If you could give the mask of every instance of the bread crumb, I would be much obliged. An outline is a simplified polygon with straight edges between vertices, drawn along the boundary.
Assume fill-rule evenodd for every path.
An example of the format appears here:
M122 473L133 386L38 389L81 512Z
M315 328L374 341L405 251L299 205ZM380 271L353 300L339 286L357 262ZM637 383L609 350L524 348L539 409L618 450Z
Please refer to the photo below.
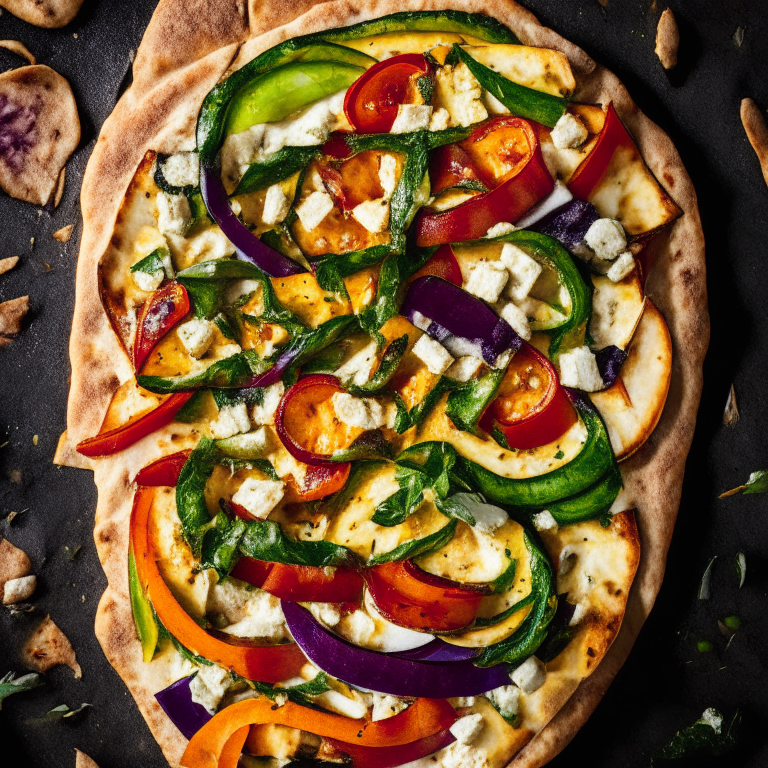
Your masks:
M75 224L70 224L65 226L58 230L52 235L54 239L60 242L65 243L69 241L71 237L74 225Z
M674 67L677 63L678 48L680 39L678 27L673 12L668 7L661 15L657 28L656 43L655 52L664 68L668 70Z

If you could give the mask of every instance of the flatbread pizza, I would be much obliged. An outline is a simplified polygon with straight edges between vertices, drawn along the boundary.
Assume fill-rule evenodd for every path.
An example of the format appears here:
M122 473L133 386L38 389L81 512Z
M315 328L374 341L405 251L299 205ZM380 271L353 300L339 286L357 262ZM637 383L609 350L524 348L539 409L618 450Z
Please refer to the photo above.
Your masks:
M561 750L589 716L629 652L660 587L698 405L708 333L702 233L692 185L669 138L639 111L616 78L513 2L450 3L268 3L246 9L203 0L180 14L177 0L160 2L137 55L133 82L102 130L83 185L84 234L78 266L68 425L56 461L93 470L99 491L95 538L109 583L98 610L96 632L107 656L128 686L170 764L191 768L299 764L489 768L542 765Z

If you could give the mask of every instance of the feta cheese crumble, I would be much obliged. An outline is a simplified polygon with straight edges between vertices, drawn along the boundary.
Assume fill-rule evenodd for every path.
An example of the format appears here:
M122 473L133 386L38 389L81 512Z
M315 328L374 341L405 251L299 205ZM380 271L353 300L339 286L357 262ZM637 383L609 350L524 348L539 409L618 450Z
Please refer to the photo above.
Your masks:
M534 656L531 656L511 673L511 679L523 693L529 694L534 692L540 688L546 680L546 669L542 662Z
M440 107L433 112L428 127L429 131L438 131L448 129L451 125L451 119L450 114L446 108Z
M425 333L418 340L412 349L413 354L417 356L427 367L430 372L436 375L440 375L446 371L455 360L444 347Z
M480 358L470 355L464 355L455 360L445 372L445 375L454 380L460 382L466 382L473 378L480 368L483 362Z
M198 186L199 182L199 155L195 152L179 152L168 157L162 167L162 174L168 184L175 187Z
M386 154L381 156L379 168L379 178L384 194L385 199L389 199L394 192L397 182L397 159L392 155Z
M613 282L618 282L622 280L627 276L635 269L636 263L634 258L630 251L625 251L619 255L608 270L606 276Z
M481 261L471 268L467 279L463 287L468 292L490 303L494 303L498 301L501 294L509 279L509 273L505 265L500 262L493 262Z
M141 271L132 272L132 277L134 282L138 288L144 291L151 292L155 291L160 285L165 277L165 274L163 270L156 270L155 272L149 273Z
M217 419L210 424L211 432L214 438L220 439L228 438L240 433L250 432L251 424L248 414L246 404L242 402L232 405L228 405L221 408L218 415Z
M604 388L604 383L598 368L595 356L587 346L581 346L559 355L560 383L564 386L580 389L586 392L596 392Z
M533 515L531 519L535 529L538 531L554 530L558 528L558 525L555 519L547 509Z
M214 332L214 324L209 321L197 318L193 318L178 327L177 332L178 337L186 351L194 358L200 358L207 352L213 342Z
M467 126L480 122L488 117L488 113L482 101L482 87L464 62L454 67L447 65L437 71L435 83L435 100L437 104L446 108L454 125Z
M509 272L509 280L506 291L508 296L517 303L527 297L536 281L542 272L542 267L537 261L520 248L510 243L505 243L501 251L500 260Z
M314 191L296 207L296 213L305 229L308 231L314 230L334 208L333 200L330 195L325 192L319 191Z
M410 703L408 700L391 695L374 692L373 695L372 718L374 722L386 719L395 715L407 709Z
M197 673L190 683L191 700L205 707L209 713L215 714L217 707L232 683L232 679L229 671L215 665L200 665Z
M282 481L260 479L248 477L241 485L232 497L232 502L246 509L250 515L257 519L266 519L270 513L283 498L285 485Z
M527 341L531 339L531 331L528 319L524 311L513 303L507 303L501 310L500 315L520 337Z
M268 188L265 198L262 219L265 224L273 226L283 221L289 212L290 204L282 188L279 184L274 184Z
M332 401L336 414L340 421L348 425L366 430L378 429L387 423L386 409L378 402L371 398L359 398L347 393L337 392L332 396Z
M449 730L460 743L465 744L469 744L473 742L482 731L484 726L482 714L474 713L460 718L450 726Z
M361 386L368 382L374 363L377 358L378 349L376 341L372 341L349 357L333 374L335 376L345 383L351 382L357 386Z
M508 718L513 717L519 712L519 701L520 689L513 685L505 685L492 690L486 694L486 698L499 710L502 715Z
M190 258L196 261L223 259L235 253L235 247L218 227L209 227L200 232L187 240L187 253Z
M585 236L586 243L600 259L612 261L627 248L627 240L621 223L615 219L601 218L592 223Z
M259 425L269 425L274 424L274 416L285 391L284 385L280 380L264 389L263 396L263 400L261 404L255 404L252 409L252 416L254 424Z
M310 611L315 619L329 627L333 628L341 621L341 613L339 604L335 603L325 603L311 602L309 606Z
M400 104L398 107L398 113L389 133L396 134L410 133L425 129L429 126L430 120L433 110L432 106L420 104Z
M190 206L186 195L172 195L161 191L157 194L156 201L158 213L158 228L163 235L184 235L192 218Z
M555 147L559 149L577 148L585 142L589 134L587 129L582 121L576 116L570 113L566 112L557 122L551 132L551 138Z
M499 237L513 232L517 229L512 223L506 222L498 222L498 223L489 228L484 237L489 239Z
M472 494L460 492L453 495L451 500L463 505L473 517L475 521L474 529L485 534L492 534L508 520L508 513L498 507L478 500Z
M390 208L388 200L385 197L380 199L367 200L357 205L351 212L352 216L367 230L372 233L377 234L382 232L387 229L389 222Z

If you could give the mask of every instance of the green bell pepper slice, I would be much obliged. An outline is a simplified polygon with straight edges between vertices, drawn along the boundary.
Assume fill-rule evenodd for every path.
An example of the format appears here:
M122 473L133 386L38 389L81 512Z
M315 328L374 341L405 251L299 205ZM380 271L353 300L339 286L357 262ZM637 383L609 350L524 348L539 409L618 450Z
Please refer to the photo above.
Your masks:
M142 658L145 663L151 662L154 656L157 647L159 635L159 629L152 606L139 580L133 551L131 546L128 557L129 585L129 594L134 623L142 650Z

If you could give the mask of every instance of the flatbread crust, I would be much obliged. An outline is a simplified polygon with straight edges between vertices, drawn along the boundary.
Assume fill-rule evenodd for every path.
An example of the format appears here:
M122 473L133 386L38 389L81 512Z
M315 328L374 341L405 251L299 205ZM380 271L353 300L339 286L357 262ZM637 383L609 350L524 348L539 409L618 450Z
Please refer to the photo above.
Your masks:
M84 228L77 273L76 304L70 348L72 379L68 409L68 432L63 435L56 458L57 463L94 469L99 495L95 528L96 546L109 583L99 606L95 630L107 657L126 682L170 763L176 764L186 742L154 702L156 666L143 664L133 625L127 586L128 519L132 497L131 478L148 460L184 446L189 431L185 425L172 425L113 458L93 462L76 453L73 446L98 430L116 386L132 375L130 363L111 327L100 301L97 278L98 262L107 247L122 198L143 155L149 148L168 153L193 148L195 118L204 95L232 66L294 35L351 24L397 11L453 8L491 15L510 27L523 43L554 48L566 54L581 85L574 98L592 103L612 102L652 170L685 214L650 244L656 259L645 288L669 325L674 353L670 389L663 415L648 442L623 465L626 507L636 506L642 555L619 634L595 673L585 680L546 726L509 764L515 768L541 766L563 749L587 719L627 657L659 591L680 498L685 461L693 433L702 384L702 366L709 339L703 235L693 186L671 141L661 129L641 113L617 78L512 0L365 0L353 4L345 0L316 4L309 0L268 0L245 7L240 2L161 0L146 32L134 66L134 82L105 123L85 175L82 192Z

